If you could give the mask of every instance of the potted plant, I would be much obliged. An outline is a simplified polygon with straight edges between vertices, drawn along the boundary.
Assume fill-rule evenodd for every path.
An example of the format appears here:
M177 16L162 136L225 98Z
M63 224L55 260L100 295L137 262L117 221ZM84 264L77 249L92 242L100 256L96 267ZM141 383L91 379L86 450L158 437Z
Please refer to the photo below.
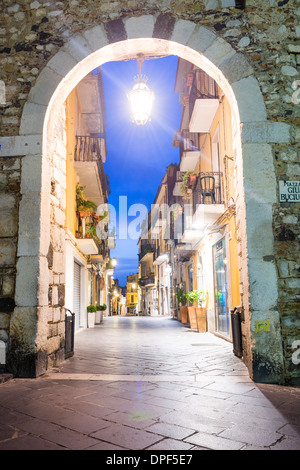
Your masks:
M103 321L103 305L98 305L97 303L96 318L96 324L101 324Z
M97 309L96 305L89 305L88 307L87 305L88 323L88 328L93 328L95 325L95 316Z
M189 184L190 186L194 186L196 183L197 178L197 174L196 172L192 172L190 173L189 174Z
M102 310L105 317L106 313L107 305L105 304L102 305Z
M180 186L180 191L183 197L187 198L192 192L192 187L196 182L197 173L194 171L188 170L188 172L187 170L183 176L182 181L182 182Z
M189 320L190 328L195 329L197 329L196 309L196 307L194 306L195 298L195 291L191 291L186 293L186 297L189 303L191 304L193 304L188 306L188 316Z
M96 226L93 224L88 224L86 227L86 238L91 238L96 237Z
M175 294L177 300L180 308L179 315L180 316L179 320L183 323L187 323L188 307L184 304L186 304L186 297L184 292L183 289L179 288L177 288Z
M76 190L76 196L77 200L84 199L85 199L84 189L83 185L82 187L79 183L77 183Z
M78 203L77 209L81 217L88 217L90 216L95 212L97 208L97 204L92 201L86 200L82 198L79 198Z
M208 291L206 290L195 290L190 293L191 294L192 294L190 298L193 299L194 303L196 305L195 309L197 325L198 332L206 332L207 330L207 323L206 304L208 296Z

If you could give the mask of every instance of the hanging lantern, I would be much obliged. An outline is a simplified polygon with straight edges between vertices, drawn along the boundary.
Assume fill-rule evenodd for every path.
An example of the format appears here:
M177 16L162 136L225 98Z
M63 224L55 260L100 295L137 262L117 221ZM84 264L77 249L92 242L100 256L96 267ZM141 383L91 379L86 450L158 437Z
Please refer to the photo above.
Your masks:
M138 59L137 60L139 65L140 73L135 79L136 83L133 87L127 94L128 99L130 103L131 111L131 115L132 121L139 125L144 125L151 120L150 116L154 99L154 92L146 85L147 77L142 75L142 65L144 60L142 55L138 55Z

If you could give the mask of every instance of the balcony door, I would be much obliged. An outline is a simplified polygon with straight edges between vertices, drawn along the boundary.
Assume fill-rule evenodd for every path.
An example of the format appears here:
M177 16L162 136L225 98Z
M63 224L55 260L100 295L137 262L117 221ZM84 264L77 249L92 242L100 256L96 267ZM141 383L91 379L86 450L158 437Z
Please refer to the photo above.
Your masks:
M225 237L224 237L216 243L213 247L214 282L215 310L216 328L216 332L229 337L230 335L229 311L228 300L228 290L227 267L227 263L225 241Z

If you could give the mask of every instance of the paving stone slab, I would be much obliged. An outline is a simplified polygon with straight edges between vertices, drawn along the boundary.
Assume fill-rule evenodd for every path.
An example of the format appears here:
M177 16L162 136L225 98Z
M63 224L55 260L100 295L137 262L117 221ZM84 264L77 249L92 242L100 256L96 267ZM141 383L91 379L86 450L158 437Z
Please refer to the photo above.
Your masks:
M170 319L134 319L135 325L133 330L130 317L117 322L106 318L103 327L83 331L75 339L75 355L59 367L36 379L12 379L0 385L0 450L13 449L47 449L51 450L75 448L93 450L143 449L184 450L188 447L194 450L222 449L265 450L298 449L300 425L300 389L266 384L256 384L248 377L246 368L242 361L234 356L231 344L209 334L200 336ZM208 343L217 345L209 348Z
M161 441L147 448L149 449L146 450L179 450L183 451L186 450L191 450L193 447L193 445L188 443L173 439L165 439Z
M195 431L191 429L176 425L165 423L160 422L154 424L147 428L145 429L151 432L175 439L183 439L192 434L194 434Z
M208 448L214 450L238 450L242 449L245 445L243 442L226 439L221 437L209 434L203 433L197 433L185 439L185 441L199 446Z
M146 448L163 439L161 436L141 430L131 428L123 425L117 424L113 424L105 429L92 433L91 436L97 439L100 439L107 442L121 446L127 449L136 450L141 450Z

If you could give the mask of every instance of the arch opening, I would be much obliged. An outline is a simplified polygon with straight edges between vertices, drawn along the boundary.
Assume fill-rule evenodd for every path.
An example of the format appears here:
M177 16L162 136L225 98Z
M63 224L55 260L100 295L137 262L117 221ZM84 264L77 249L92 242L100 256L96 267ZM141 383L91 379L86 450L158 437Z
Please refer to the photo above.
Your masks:
M51 209L51 201L57 194L59 175L56 179L56 187L51 184L51 179L55 171L51 161L53 155L56 151L60 154L59 146L66 140L65 130L62 124L65 118L64 104L72 91L85 76L93 70L107 62L134 59L141 53L149 57L159 57L173 55L185 60L202 70L215 80L227 99L230 107L236 140L235 139L236 189L237 223L242 257L239 271L242 276L241 282L243 286L243 304L245 309L246 321L245 336L247 343L247 364L251 375L253 375L251 318L250 305L247 234L247 218L244 189L245 170L249 169L243 160L242 151L241 128L241 112L245 118L245 104L240 102L248 102L243 93L249 84L255 88L254 96L257 91L251 78L241 78L233 88L219 67L203 54L188 46L174 41L151 38L135 38L104 46L87 55L84 59L71 66L69 71L63 78L55 76L59 83L47 104L39 99L39 89L43 86L38 83L36 88L31 95L31 109L36 106L41 119L43 115L42 136L42 158L39 162L41 175L41 196L40 207L41 213L37 236L39 240L38 254L39 258L36 268L39 273L38 294L38 308L41 320L37 327L36 345L44 359L41 369L45 369L45 356L49 357L54 351L48 352L49 347L47 343L45 332L47 328L46 313L48 309L46 298L49 288L49 266L51 271L55 265L62 265L64 256L62 245L64 218L64 207L62 211ZM30 113L25 110L21 126L21 131L24 135L32 134L28 124ZM28 164L37 165L38 158L31 155L28 159ZM48 71L54 72L56 65L50 61ZM260 106L261 113L258 119L265 120L265 113ZM230 51L226 50L227 60L231 58ZM65 275L64 268L62 268L61 277ZM278 337L273 340L278 344ZM62 188L66 182L61 181ZM221 61L219 57L215 62ZM256 307L257 312L261 310Z

